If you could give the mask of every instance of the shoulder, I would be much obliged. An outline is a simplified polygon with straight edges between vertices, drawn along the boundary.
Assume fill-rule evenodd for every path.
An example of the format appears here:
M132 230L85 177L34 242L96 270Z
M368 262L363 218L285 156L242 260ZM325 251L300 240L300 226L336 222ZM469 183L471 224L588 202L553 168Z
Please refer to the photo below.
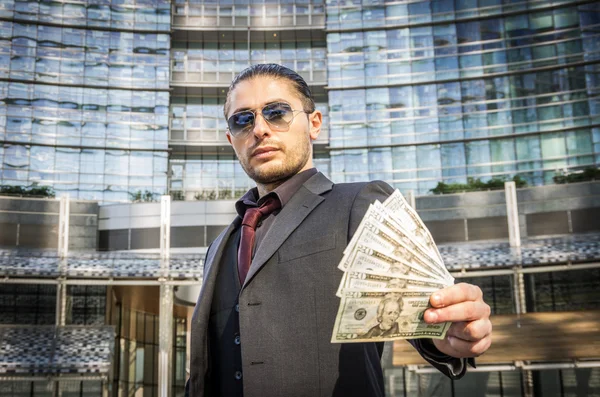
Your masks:
M333 191L337 191L341 199L351 201L350 209L349 230L348 238L351 238L370 205L377 200L382 202L393 193L394 189L388 184L378 180L369 182L348 183L334 184Z
M358 211L360 213L364 214L370 204L377 200L384 202L393 192L394 190L388 183L378 180L375 181L367 182L345 183L335 184L333 186L332 193L339 199L351 201L352 212Z
M356 198L364 197L373 199L372 201L379 199L380 200L384 200L393 193L394 189L386 182L379 180L367 182L342 183L333 185L333 190L345 195L350 195Z

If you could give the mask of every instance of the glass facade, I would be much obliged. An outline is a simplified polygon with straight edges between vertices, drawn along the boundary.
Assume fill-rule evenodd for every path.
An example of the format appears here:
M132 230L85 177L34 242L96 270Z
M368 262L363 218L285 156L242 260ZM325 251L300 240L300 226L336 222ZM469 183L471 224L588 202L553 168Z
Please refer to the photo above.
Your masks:
M206 1L196 0L173 0L174 6L173 24L175 28L190 29L206 28L211 29L224 29L237 27L245 29L249 26L259 28L279 27L294 28L317 27L324 28L325 20L325 8L323 0L312 1L306 0L261 0L257 1L243 0Z
M86 85L90 86L159 89L169 89L169 51L170 39L168 34L142 33L92 30L79 28L50 26L31 23L23 23L0 21L0 78L56 84Z
M527 295L527 310L533 312L560 312L590 310L600 310L600 290L597 289L600 284L600 269L590 269L574 271L531 274L527 275L525 279Z
M530 185L550 184L555 173L597 166L600 162L600 7L595 1L583 4L570 1L447 1L399 3L367 2L250 1L139 1L108 3L41 3L32 1L4 2L0 9L0 147L2 185L48 185L75 198L106 202L129 201L148 192L154 198L171 190L176 198L236 198L248 185L248 180L237 173L226 138L222 107L229 83L236 74L252 63L276 62L297 70L314 89L318 108L324 113L324 130L318 143L318 164L336 183L381 179L404 191L426 194L439 182L464 183L467 179L521 176ZM191 151L189 147L215 146L216 150ZM171 10L175 29L170 32Z
M171 5L169 0L107 0L103 1L87 0L79 0L70 2L27 0L3 0L0 4L0 17L4 18L64 25L77 26L92 28L110 28L118 30L130 30L161 31L168 32L170 28L170 15Z
M349 6L328 3L328 69L331 163L331 177L337 182L383 179L404 191L411 190L424 195L440 181L464 183L469 178L511 177L518 174L532 186L551 182L556 170L583 168L598 165L598 124L600 120L599 42L600 10L597 4L573 6L566 3L552 10L546 9L552 2L523 2L520 7L494 2L477 3L436 1L405 4ZM523 11L516 14L502 15L510 11ZM479 16L487 16L482 20L472 20Z
M156 197L167 192L170 35L170 4L167 0L130 2L74 3L24 1L2 3L0 16L9 20L0 21L0 176L0 185L51 186L58 196L65 191L73 198L110 202L129 201L139 193L149 192Z
M158 382L159 332L159 315L139 311L123 306L118 306L114 313L113 323L117 328L117 346L115 352L113 384L113 397L128 397L133 395L143 397L159 397ZM173 325L173 340L172 383L171 396L176 397L183 397L186 377L186 360L187 330L186 319L180 318L174 318Z
M485 397L519 397L523 395L522 386L521 372L469 372L460 380L452 380L439 373L418 374L403 368L386 370L386 375L390 380L386 385L386 397L406 397L410 396L425 397L454 397L462 396Z
M310 84L326 84L327 56L325 33L321 30L310 30L290 31L281 31L177 31L173 34L171 55L172 59L172 81L173 85L202 83L208 85L219 83L227 87L235 75L251 64L266 63L278 63L297 71Z
M390 380L386 385L386 395L390 397L456 397L460 396L487 397L519 397L526 394L523 388L523 376L521 372L515 371L469 372L461 380L453 381L440 374L417 374L407 369L395 369L386 371ZM528 395L539 397L600 397L600 368L579 368L578 369L546 370L539 370L531 371L532 377L532 386Z

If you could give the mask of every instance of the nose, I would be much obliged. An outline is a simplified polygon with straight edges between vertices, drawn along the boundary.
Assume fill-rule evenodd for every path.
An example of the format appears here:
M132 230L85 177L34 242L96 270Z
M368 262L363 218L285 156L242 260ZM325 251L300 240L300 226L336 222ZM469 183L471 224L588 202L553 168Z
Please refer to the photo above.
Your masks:
M261 112L256 112L255 115L253 131L254 135L258 138L262 138L271 134L271 131L270 126L267 122L263 116Z

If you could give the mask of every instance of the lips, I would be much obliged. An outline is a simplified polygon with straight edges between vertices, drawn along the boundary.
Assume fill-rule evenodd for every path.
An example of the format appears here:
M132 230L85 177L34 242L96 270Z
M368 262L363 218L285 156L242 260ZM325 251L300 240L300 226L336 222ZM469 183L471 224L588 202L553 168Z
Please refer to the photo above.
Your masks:
M267 157L279 150L278 148L269 146L264 146L266 147L260 147L254 150L251 155L253 157L259 157L257 158Z

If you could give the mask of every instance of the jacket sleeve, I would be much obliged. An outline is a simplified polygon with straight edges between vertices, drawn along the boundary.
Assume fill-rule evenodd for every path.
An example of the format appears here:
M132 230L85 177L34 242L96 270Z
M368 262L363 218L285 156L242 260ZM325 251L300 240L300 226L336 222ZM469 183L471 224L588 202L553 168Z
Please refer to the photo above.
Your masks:
M444 374L452 379L459 379L466 373L467 363L475 368L475 363L474 359L463 359L452 357L441 352L436 348L431 339L416 339L412 340L408 340L425 360ZM390 185L382 181L373 181L365 185L355 197L350 218L348 241L350 240L356 231L370 204L377 200L382 202L395 191Z

